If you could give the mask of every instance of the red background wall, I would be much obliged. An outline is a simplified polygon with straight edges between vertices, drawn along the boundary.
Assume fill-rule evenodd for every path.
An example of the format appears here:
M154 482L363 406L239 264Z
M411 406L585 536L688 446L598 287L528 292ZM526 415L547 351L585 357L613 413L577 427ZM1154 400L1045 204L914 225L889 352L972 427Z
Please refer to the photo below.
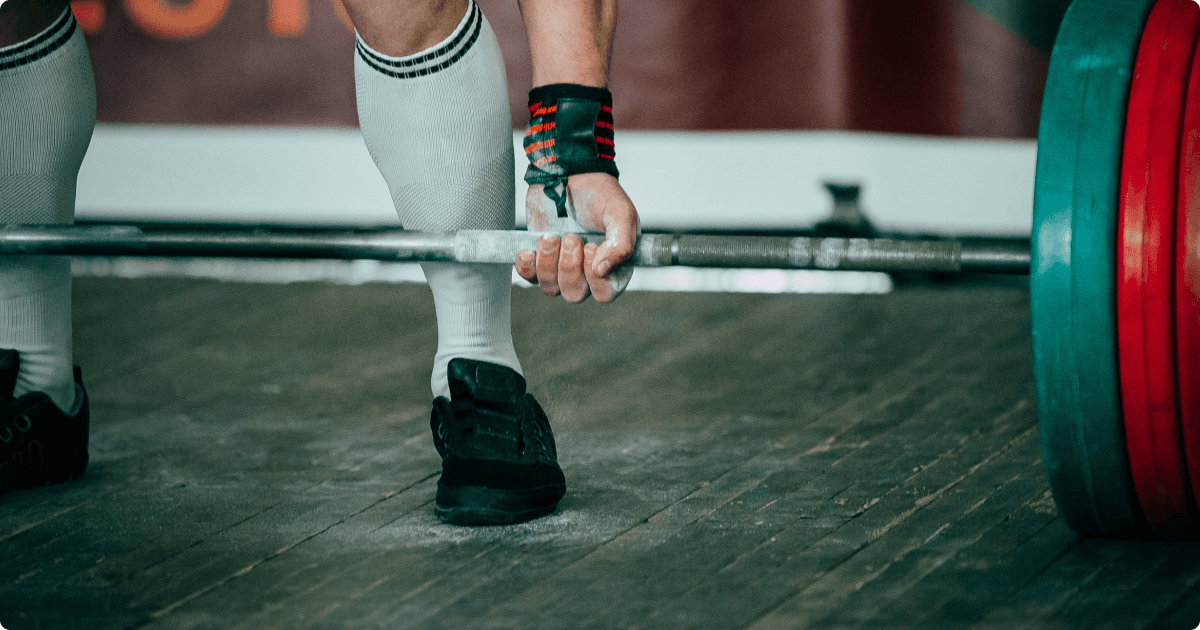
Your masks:
M836 129L993 137L1034 137L1049 54L960 0L830 0L738 2L731 0L627 0L621 5L611 84L619 129L720 130L785 129ZM78 0L74 5L86 32L96 71L100 120L105 122L352 126L356 124L352 70L353 38L337 0ZM524 98L530 82L528 50L516 0L478 0L496 30L507 61L515 128L525 125Z

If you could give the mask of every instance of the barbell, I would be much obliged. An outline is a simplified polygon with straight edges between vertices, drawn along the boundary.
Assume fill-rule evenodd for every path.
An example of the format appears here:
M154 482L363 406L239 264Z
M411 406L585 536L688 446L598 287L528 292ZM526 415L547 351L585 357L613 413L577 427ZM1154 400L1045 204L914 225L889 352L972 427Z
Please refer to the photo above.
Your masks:
M325 230L245 228L201 229L169 226L95 225L9 225L0 227L0 254L359 259L414 262L429 261L511 264L520 250L536 250L541 232L485 230L434 233L388 229ZM653 233L640 235L630 264L643 267L682 265L696 267L855 270L900 272L1029 274L1030 246L1027 242L962 242L950 240L915 240ZM579 234L584 241L599 244L605 237L600 234Z
M640 266L753 267L763 268L1029 274L1035 393L1044 467L1057 508L1069 526L1085 534L1195 537L1200 531L1200 223L1200 63L1196 63L1200 8L1191 0L1076 0L1064 16L1051 58L1039 127L1032 238L1030 243L645 233L640 238L631 264ZM23 254L366 259L510 264L518 251L536 249L537 232L469 231L439 234L387 229L331 231L288 229L209 229L99 225L47 226L10 225L0 228L0 254ZM583 235L586 241L599 242L601 235Z

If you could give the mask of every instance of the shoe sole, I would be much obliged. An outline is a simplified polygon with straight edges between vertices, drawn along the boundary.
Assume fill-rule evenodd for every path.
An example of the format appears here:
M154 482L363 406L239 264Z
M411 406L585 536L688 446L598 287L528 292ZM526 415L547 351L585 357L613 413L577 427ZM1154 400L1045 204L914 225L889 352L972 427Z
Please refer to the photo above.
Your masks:
M434 514L446 524L474 526L479 525L504 525L520 523L553 513L565 491L565 485L554 485L524 490L503 490L478 486L448 487L439 482L436 497Z

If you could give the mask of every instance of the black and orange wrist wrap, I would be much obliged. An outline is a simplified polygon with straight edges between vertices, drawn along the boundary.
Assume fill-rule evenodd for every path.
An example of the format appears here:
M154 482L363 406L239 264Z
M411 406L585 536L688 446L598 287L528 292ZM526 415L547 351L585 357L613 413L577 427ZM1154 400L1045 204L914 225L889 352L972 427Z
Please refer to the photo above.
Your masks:
M543 184L547 196L555 202L560 217L566 217L565 195L559 193L558 185L564 183L568 176L582 173L603 172L618 178L619 172L615 163L615 152L611 93L607 89L571 84L552 84L532 89L529 94L530 123L524 137L524 148L530 163L524 178L527 184Z

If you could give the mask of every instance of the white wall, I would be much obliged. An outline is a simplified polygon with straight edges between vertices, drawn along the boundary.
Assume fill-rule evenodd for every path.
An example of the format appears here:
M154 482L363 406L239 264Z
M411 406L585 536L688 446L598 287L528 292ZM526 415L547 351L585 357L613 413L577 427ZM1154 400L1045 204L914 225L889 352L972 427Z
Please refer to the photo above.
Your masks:
M1029 236L1036 146L1032 141L969 140L839 132L686 133L622 131L617 138L618 162L623 174L621 180L638 206L646 229L733 228L803 228L826 217L831 203L821 183L827 179L863 183L863 208L883 230L959 235ZM355 129L233 128L99 124L80 175L77 217L81 219L115 221L161 221L352 226L397 224L385 186ZM523 162L518 160L516 211L523 199ZM514 134L514 145L520 149L520 135Z

